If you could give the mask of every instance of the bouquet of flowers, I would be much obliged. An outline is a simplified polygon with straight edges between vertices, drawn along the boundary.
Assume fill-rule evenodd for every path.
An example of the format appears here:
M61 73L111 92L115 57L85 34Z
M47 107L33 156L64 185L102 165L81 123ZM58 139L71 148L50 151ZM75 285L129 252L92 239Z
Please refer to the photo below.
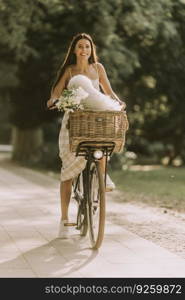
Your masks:
M59 99L57 100L59 100L56 104L57 107L59 111L73 111L78 109L82 109L84 108L82 104L81 105L81 100L85 99L88 95L88 94L84 89L80 87L76 88L77 87L72 87L69 89L64 89Z

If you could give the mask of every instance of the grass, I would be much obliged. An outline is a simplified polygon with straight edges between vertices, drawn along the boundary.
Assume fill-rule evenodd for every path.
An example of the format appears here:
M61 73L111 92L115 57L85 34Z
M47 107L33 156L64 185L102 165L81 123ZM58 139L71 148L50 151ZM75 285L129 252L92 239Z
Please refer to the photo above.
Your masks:
M185 212L185 168L161 167L157 169L153 169L146 171L141 170L137 171L130 170L124 171L112 171L111 176L116 185L119 190L124 192L124 201L141 202L160 207L164 207L182 212Z

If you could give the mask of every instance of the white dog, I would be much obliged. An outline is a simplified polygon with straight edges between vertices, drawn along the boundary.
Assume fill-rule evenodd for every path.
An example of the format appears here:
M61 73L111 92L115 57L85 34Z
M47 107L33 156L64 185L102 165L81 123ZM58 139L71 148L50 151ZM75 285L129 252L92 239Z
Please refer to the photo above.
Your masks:
M119 103L115 100L113 100L110 96L106 95L99 91L93 86L92 82L87 76L83 75L74 75L70 80L68 84L68 88L72 88L73 87L77 88L80 87L84 89L88 94L88 96L80 102L84 105L85 110L86 109L93 110L100 110L98 111L109 110L120 111L121 107Z

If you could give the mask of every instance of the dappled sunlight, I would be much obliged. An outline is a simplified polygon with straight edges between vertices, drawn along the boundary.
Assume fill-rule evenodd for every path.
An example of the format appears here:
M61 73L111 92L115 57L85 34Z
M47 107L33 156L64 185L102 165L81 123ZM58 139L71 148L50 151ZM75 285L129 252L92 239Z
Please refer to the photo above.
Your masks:
M149 171L158 170L164 168L160 165L133 165L129 167L129 170L134 171Z

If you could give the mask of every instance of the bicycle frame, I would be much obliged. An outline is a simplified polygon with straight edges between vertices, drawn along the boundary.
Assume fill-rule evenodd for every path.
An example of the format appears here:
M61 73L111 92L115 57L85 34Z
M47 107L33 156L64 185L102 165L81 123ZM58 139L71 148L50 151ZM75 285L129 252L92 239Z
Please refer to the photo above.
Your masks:
M86 141L79 143L79 144L76 151L76 156L84 156L87 161L97 160L101 160L99 159L94 158L93 153L97 150L99 150L103 152L103 155L101 159L105 156L106 157L105 168L105 176L107 173L107 168L108 156L111 156L115 147L115 142L107 142L99 141L101 142L90 141ZM105 177L105 187L106 185L106 175Z

